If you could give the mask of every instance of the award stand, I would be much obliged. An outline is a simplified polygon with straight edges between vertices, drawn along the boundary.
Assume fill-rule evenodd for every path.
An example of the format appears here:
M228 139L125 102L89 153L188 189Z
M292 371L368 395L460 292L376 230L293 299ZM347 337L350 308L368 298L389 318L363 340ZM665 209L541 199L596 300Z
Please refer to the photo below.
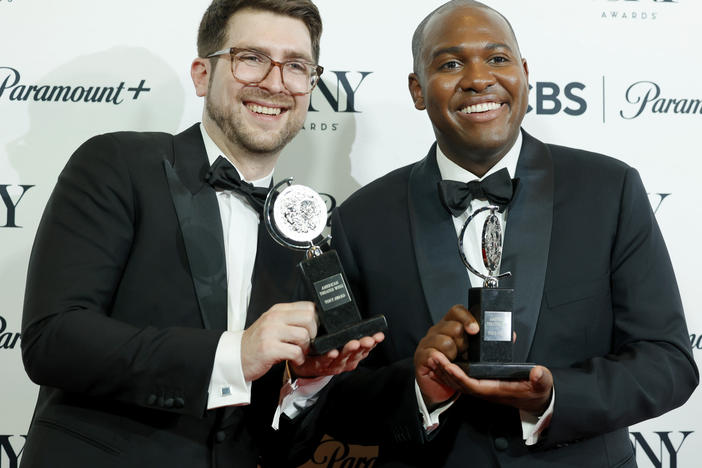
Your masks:
M306 259L298 264L307 292L315 303L320 324L317 337L310 343L313 354L321 355L333 349L340 349L350 340L357 339L387 330L386 318L382 315L363 320L358 310L336 251L332 250L323 253L321 247L330 240L330 236L323 238L321 234L327 223L327 208L319 193L305 186L292 184L293 179L289 178L279 183L269 192L264 205L264 222L271 237L282 246L292 249L306 251ZM287 184L286 188L279 192L279 187Z
M526 380L534 363L513 363L512 347L513 325L512 315L513 305L513 289L498 288L498 279L511 276L510 272L497 274L501 260L502 250L502 233L499 220L495 213L499 208L495 206L488 206L477 210L471 214L464 224L459 236L459 252L464 265L474 274L484 280L482 288L470 288L468 298L469 310L478 322L480 329L478 335L468 335L468 362L456 362L471 378L481 379ZM464 253L463 240L468 225L479 213L490 211L484 223L482 233L482 256L484 265L489 274L484 275L471 266Z

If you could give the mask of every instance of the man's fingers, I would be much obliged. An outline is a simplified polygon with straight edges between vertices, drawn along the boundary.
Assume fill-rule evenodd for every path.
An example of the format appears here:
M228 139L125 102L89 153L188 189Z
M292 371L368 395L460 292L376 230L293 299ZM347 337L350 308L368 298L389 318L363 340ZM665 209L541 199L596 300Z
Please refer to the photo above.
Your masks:
M458 342L462 342L463 340L444 334L437 334L433 335L430 335L424 338L420 344L422 347L434 349L448 358L448 360L454 360L460 351Z
M300 302L276 304L264 314L267 320L272 320L278 323L295 326L303 327L308 330L310 337L314 338L317 333L317 320L314 303L307 301L298 301Z
M329 351L321 356L306 356L304 361L301 365L296 362L296 375L308 377L326 375L334 375L353 370L357 367L361 360L367 357L374 347L385 338L383 333L377 333L370 337L363 337L357 340L351 340L345 344L341 350L336 349Z
M302 365L305 361L305 350L301 347L293 344L287 343L278 343L278 345L274 347L273 351L278 357L277 361L287 360L297 365Z
M544 367L540 366L535 366L530 372L529 379L533 388L533 392L539 393L550 392L553 386L553 379L552 375L548 369Z
M458 304L453 306L442 320L449 321L456 321L460 322L467 333L473 335L479 333L479 325L477 321L467 308L462 305Z
M453 376L453 375L446 371L446 367L442 366L437 366L434 373L438 378L441 383L445 386L450 388L456 391L460 390L460 386Z
M281 327L278 331L278 336L281 341L288 343L297 345L306 349L309 347L312 337L308 329L301 326L292 326L289 325Z

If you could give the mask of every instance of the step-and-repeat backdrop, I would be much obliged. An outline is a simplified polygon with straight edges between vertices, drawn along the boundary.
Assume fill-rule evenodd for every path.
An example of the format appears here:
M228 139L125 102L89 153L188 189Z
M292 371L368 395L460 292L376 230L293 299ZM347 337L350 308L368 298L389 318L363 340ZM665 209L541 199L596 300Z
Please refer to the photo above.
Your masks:
M0 467L15 467L22 450L38 389L23 372L20 353L22 300L29 252L41 213L58 175L71 153L90 135L117 130L153 130L177 132L200 120L202 102L194 93L189 74L199 20L209 0L174 2L166 0L103 2L88 0L0 0ZM542 140L610 154L639 168L672 256L683 298L696 359L702 363L702 290L698 285L702 260L702 216L698 182L702 168L700 138L702 131L702 55L702 2L691 0L487 0L511 19L530 69L530 107L523 126ZM285 151L276 173L278 178L293 175L298 181L342 198L390 170L422 158L433 139L428 117L414 109L407 88L407 75L411 70L410 39L415 25L442 0L317 0L325 25L320 62L327 70L314 94L304 130ZM683 408L630 428L639 466L694 468L702 464L702 398L698 390ZM372 466L374 451L326 440L307 466Z

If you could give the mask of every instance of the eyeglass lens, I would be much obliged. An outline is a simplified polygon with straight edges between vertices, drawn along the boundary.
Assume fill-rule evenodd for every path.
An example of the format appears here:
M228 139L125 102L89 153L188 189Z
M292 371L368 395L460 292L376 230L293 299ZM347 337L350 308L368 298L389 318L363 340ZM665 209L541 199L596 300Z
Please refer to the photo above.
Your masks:
M264 80L273 67L273 63L271 59L265 55L247 51L234 54L232 62L232 71L235 77L243 82L252 83L256 83ZM316 79L316 72L312 65L299 61L288 61L282 64L282 75L284 84L290 92L299 93L305 93L311 90Z

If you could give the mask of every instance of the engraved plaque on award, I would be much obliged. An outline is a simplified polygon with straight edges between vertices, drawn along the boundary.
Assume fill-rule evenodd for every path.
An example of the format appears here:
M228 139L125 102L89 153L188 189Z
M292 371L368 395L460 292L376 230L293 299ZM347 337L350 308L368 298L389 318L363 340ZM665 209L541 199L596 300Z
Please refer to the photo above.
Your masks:
M480 329L478 335L468 335L468 362L456 362L470 377L480 379L527 380L534 363L512 363L512 352L513 322L512 318L513 300L513 289L499 288L498 280L512 275L509 271L498 275L502 253L502 230L499 219L495 213L500 208L494 205L478 209L469 216L463 226L458 239L460 256L465 266L474 274L484 280L483 287L470 287L468 297L468 308L478 322ZM469 263L465 255L463 239L469 223L479 214L486 211L490 211L483 224L481 250L483 262L488 274L481 273Z
M334 349L340 349L350 340L357 339L387 330L386 318L382 315L363 320L358 310L336 251L330 250L323 252L322 247L328 243L330 236L323 238L322 233L327 224L328 214L327 206L319 193L306 186L294 184L291 177L274 186L267 196L264 206L264 223L271 237L282 246L292 249L306 251L306 259L298 264L308 296L315 302L320 324L317 337L311 343L312 353L320 355Z

